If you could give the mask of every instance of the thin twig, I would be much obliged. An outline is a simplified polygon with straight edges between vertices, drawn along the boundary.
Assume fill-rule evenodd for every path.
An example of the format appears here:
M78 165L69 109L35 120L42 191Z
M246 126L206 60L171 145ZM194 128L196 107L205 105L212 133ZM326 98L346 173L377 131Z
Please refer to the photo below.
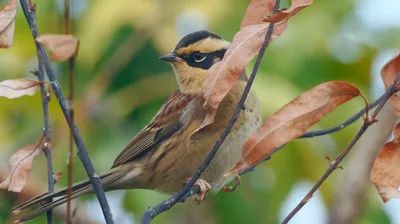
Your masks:
M370 172L374 164L375 159L384 144L387 142L388 136L390 136L396 123L396 117L391 110L391 106L386 103L384 107L377 117L379 121L368 129L363 136L355 146L351 153L346 158L346 169L341 174L342 177L340 182L335 186L336 190L332 199L329 217L327 224L337 224L335 223L347 224L356 223L361 214L369 204L365 203L368 196L367 192L370 187Z
M313 137L320 136L332 133L337 132L343 129L356 121L360 118L366 113L367 109L365 108L364 108L344 122L338 125L331 128L326 129L317 131L308 132L302 135L300 138L311 138ZM383 99L384 99L384 95L383 94L380 98L373 102L374 103L369 104L368 108L370 110L380 104Z
M94 168L87 153L87 151L80 133L75 121L70 118L69 111L69 106L62 92L60 85L52 68L48 57L44 48L40 44L36 43L36 46L38 51L38 55L43 64L55 95L59 103L65 117L70 128L74 130L74 138L76 146L78 149L78 157L82 162L95 192L98 200L100 204L106 223L110 224L114 223L111 211L100 182L100 178L95 172ZM39 35L37 27L35 18L33 14L30 10L27 0L20 0L21 7L26 18L28 24L32 33L33 38L36 39Z
M48 192L54 192L54 179L53 175L54 175L52 162L51 143L50 130L48 105L50 100L50 93L46 91L46 87L44 77L44 70L42 62L38 55L38 69L35 74L40 82L41 82L40 87L42 102L43 113L44 121L44 126L43 130L44 134L44 138L43 151L45 155L47 163L48 185ZM53 224L53 210L51 209L46 212L47 220L48 224ZM36 5L30 1L29 1L29 6L35 17ZM50 202L53 200L51 199L48 201Z
M52 167L51 142L50 134L49 115L48 106L50 98L48 94L51 94L46 91L46 86L43 82L40 86L42 102L44 122L44 137L45 141L43 145L43 151L46 157L47 163L48 185L48 192L53 192L54 190L53 165ZM44 69L41 61L39 57L38 58L38 70L36 74L39 80L40 81L44 81ZM52 224L53 223L52 216L52 210L50 209L47 213L47 222L48 224Z
M64 12L65 24L65 33L67 34L71 34L71 28L70 11L70 1L68 0L64 0L64 6L65 14Z
M69 147L68 160L68 184L67 195L66 222L67 224L71 223L71 197L72 193L73 175L74 156L74 152L73 129L70 129ZM75 57L73 56L68 59L68 63L69 85L69 94L68 98L69 108L70 122L74 121L74 109L73 105L74 95L74 65ZM66 34L71 34L70 8L70 0L65 0L64 5L65 15L64 13L65 26L66 30L65 31Z
M301 208L311 199L313 195L316 191L329 176L338 168L340 163L351 150L360 138L371 125L376 122L376 117L390 97L397 92L396 86L400 79L400 73L399 73L389 88L385 92L383 98L374 112L370 117L366 117L362 126L357 134L346 148L343 153L340 154L331 164L324 174L307 194L303 199L289 214L283 221L282 224L288 223Z
M190 191L194 184L205 170L210 163L217 151L225 140L236 121L249 92L259 67L261 63L261 60L270 41L272 36L274 25L275 24L271 23L268 28L264 41L261 48L249 79L239 102L233 114L231 119L222 135L212 148L209 154L203 163L198 170L193 176L189 182L185 185L181 191L175 194L167 200L162 202L156 206L145 211L142 217L141 224L147 224L151 222L151 220L159 214L169 209L174 205L182 200ZM274 13L278 11L280 4L280 0L276 0L275 3Z

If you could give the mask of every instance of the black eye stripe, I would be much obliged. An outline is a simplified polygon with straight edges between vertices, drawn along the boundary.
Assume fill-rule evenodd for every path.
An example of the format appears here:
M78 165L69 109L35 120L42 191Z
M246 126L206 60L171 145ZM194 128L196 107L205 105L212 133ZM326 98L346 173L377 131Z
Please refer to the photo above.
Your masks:
M212 55L211 56L220 58L222 60L223 57L226 51L226 49L221 49L223 50L216 51L208 54L208 55Z
M196 62L194 58L194 54L198 52L193 52L193 53L180 56L183 60L185 60L188 65L192 67L195 67L207 70L215 63L215 58L216 58L220 59L216 61L222 60L223 57L226 51L226 49L222 49L217 51L209 53L203 53L205 57L205 59L200 62Z

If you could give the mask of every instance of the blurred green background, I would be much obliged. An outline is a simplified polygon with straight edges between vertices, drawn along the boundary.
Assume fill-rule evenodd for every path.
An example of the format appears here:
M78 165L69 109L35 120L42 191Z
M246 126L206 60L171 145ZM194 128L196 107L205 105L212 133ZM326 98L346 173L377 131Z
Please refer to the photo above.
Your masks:
M168 64L157 59L161 55L168 54L183 35L201 29L210 29L230 41L238 30L249 0L201 0L191 1L169 0L113 0L74 0L72 4L72 33L80 39L80 49L75 72L75 116L96 171L108 170L115 157L137 132L141 130L157 111L160 105L177 87L172 70ZM344 80L356 84L370 100L375 99L383 91L378 77L380 67L400 45L400 17L393 10L399 7L398 1L349 0L329 1L318 1L291 19L287 30L267 50L253 88L261 100L264 119L299 94L325 81ZM321 176L328 166L325 156L336 157L349 142L361 124L359 120L346 129L328 136L296 141L286 146L269 161L261 165L254 171L243 176L240 190L228 194L223 192L211 196L198 207L190 200L157 217L153 223L278 223L295 205ZM12 100L0 97L0 154L2 179L8 171L7 161L13 152L24 144L36 142L40 136L43 125L40 94ZM37 67L35 46L20 8L17 17L14 43L11 49L0 49L0 80L24 77L34 77L28 72ZM107 193L117 223L139 223L142 212L149 206L153 206L169 196L143 190ZM325 223L334 197L335 186L340 180L341 171L337 171L326 182L293 223ZM57 102L54 96L50 103L50 114L54 171L67 171L68 129ZM63 0L37 0L37 21L40 33L64 33ZM363 209L356 219L356 223L400 223L387 207L383 206L372 184L368 183L369 195L365 204L359 204ZM324 129L340 123L363 107L362 99L355 99L328 116L313 129ZM47 188L45 157L40 155L34 161L31 180L25 190L26 194L44 192ZM0 190L0 223L12 223L11 206L28 198ZM91 221L103 223L101 213L95 197L91 195L81 199L80 209ZM54 63L54 67L66 95L68 87L67 63ZM83 180L86 175L79 159L75 156L74 181ZM68 180L65 173L56 187L65 186ZM31 223L45 223L45 215ZM282 8L290 7L290 1L282 1ZM391 208L399 208L399 203L392 202ZM56 218L57 222L62 223L62 219Z

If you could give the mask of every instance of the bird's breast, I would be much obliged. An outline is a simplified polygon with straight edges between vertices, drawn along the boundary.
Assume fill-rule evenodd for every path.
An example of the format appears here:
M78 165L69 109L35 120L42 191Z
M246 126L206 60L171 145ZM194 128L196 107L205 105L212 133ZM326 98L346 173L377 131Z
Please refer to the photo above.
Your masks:
M232 178L223 178L224 174L232 168L242 157L242 147L245 142L250 136L253 133L260 127L262 122L261 117L260 103L256 95L252 92L250 92L241 110L237 120L231 131L221 146L206 172L204 175L206 179L213 179L212 181L213 185L220 187ZM245 81L235 86L234 87L221 104L215 120L217 121L217 125L221 125L219 136L221 136L223 131L224 131L230 120L243 92Z

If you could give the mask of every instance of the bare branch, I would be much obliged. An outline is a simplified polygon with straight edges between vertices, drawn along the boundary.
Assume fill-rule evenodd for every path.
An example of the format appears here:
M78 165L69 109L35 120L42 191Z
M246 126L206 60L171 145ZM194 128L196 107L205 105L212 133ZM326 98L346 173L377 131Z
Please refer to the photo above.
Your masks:
M74 133L74 129L70 129L69 149L68 158L68 187L67 194L66 223L71 223L71 199L72 191L73 177L74 155L74 138L73 140ZM69 109L69 113L71 120L70 122L74 121L74 102L73 104L74 98L74 69L75 55L68 59L68 64L69 86L69 93L68 97ZM64 0L64 8L65 12L64 16L65 22L65 29L66 27L65 34L71 34L71 30L70 7L70 0Z
M302 135L300 138L310 138L324 135L332 133L337 132L343 129L356 121L360 118L366 113L367 109L365 108L364 108L344 122L334 127L323 130L308 132ZM368 105L368 108L370 110L380 104L384 97L384 95L381 96L381 97L372 103Z
M390 105L386 104L382 111L377 118L379 122L369 128L364 135L364 136L348 156L346 168L343 172L341 180L335 187L336 189L333 197L333 202L331 205L329 223L334 224L334 223L349 224L356 222L358 216L364 207L364 203L366 198L366 194L370 181L370 173L375 159L382 147L385 143L392 132L396 121L396 117L391 111Z
M42 83L40 86L42 102L43 113L44 121L44 129L43 127L44 134L44 138L43 151L45 155L47 163L48 185L48 192L54 192L54 179L53 175L54 175L52 162L51 143L49 117L49 111L48 106L50 99L50 92L46 92L46 86L44 82L44 70L43 63L38 55L38 70L34 72L34 73ZM47 213L47 223L52 224L53 222L52 215L54 210L50 209ZM35 5L31 2L29 2L30 8L33 12L35 17ZM39 52L36 53L39 55Z
M45 141L43 145L43 151L46 157L47 162L48 184L48 192L53 192L54 190L53 165L52 167L51 143L50 132L49 117L48 104L50 99L49 94L51 94L46 91L46 87L45 83L40 85L41 92L42 102L44 121L44 133ZM39 68L37 74L38 78L40 81L44 81L44 70L43 66L39 57L38 58L39 63L38 64ZM52 210L48 210L50 211L47 211L47 220L48 224L52 224Z

